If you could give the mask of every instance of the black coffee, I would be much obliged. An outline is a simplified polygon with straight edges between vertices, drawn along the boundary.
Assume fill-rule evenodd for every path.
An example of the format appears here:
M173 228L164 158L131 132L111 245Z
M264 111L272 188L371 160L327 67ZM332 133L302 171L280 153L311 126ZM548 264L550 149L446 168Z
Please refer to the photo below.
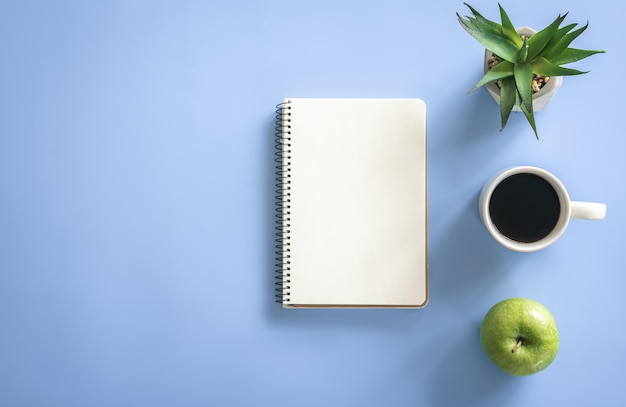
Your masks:
M558 195L552 186L544 179L536 175L527 173L513 175L503 180L495 189L492 194L489 205L492 221L501 233L511 239L521 242L528 243L537 241L548 235L556 226L560 213L560 203Z

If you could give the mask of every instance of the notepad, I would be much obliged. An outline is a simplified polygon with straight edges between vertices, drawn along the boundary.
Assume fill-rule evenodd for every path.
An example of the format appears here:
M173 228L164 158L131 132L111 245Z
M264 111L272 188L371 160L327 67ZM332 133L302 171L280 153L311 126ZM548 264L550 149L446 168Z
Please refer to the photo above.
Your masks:
M286 308L422 308L428 300L427 158L426 135L426 106L420 99L343 99L287 98L277 108L278 243L277 247L278 299Z

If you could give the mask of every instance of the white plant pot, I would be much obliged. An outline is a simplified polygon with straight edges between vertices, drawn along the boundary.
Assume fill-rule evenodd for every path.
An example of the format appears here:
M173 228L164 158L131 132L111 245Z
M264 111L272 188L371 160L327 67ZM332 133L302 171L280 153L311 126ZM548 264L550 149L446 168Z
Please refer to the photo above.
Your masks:
M537 92L533 94L533 111L536 112L545 108L551 99L560 87L562 83L562 76L557 76L555 77L550 77L549 81ZM487 90L498 104L500 103L500 89L493 81L485 85ZM517 29L517 32L522 35L530 36L536 33L534 29L527 27L522 27ZM485 74L489 69L489 60L492 55L491 51L485 49L484 68ZM521 111L517 104L513 107L513 111Z

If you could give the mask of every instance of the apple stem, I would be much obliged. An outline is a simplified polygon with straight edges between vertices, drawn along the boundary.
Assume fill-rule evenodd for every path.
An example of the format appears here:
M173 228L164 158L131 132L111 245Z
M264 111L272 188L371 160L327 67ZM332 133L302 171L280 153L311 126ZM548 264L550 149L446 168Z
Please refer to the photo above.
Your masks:
M523 340L521 339L519 339L517 343L514 348L513 348L511 352L514 353L521 347Z

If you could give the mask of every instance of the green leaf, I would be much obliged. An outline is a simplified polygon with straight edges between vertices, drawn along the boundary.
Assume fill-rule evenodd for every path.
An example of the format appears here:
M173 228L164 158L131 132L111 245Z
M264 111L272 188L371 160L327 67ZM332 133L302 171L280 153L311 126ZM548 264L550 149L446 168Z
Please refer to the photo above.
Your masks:
M468 93L470 93L474 91L487 83L504 78L508 77L512 77L514 74L514 65L507 61L502 61L497 64L487 71L481 79Z
M512 76L502 80L502 85L500 91L500 101L501 123L501 127L500 131L502 131L506 125L511 112L516 102L516 98L517 92L515 85L515 81Z
M464 3L470 10L475 18L479 24L486 26L482 28L485 28L490 29L496 32L501 32L502 27L501 26L501 25L493 21L487 19L483 16L475 9L473 7L466 3Z
M500 11L501 18L502 24L502 30L503 34L507 36L517 47L522 47L522 41L514 26L511 21L506 12L500 4L498 4Z
M563 27L559 28L556 32L551 38L548 43L544 48L543 55L546 55L551 52L551 51L568 32L575 28L579 24L573 23Z
M514 68L514 76L516 83L517 90L519 94L521 99L521 103L520 107L523 106L529 111L532 111L532 87L533 71L530 63L526 63L522 64L516 64Z
M587 29L589 22L586 25L572 32L567 34L555 45L547 52L543 55L550 60L562 53L566 49L567 49L574 39L575 39Z
M561 53L561 54L550 60L553 64L560 65L566 64L570 63L575 62L588 57L595 54L601 53L605 53L605 51L599 50L585 50L570 48L568 48Z
M529 42L529 57L531 61L535 58L540 55L552 37L557 31L560 25L567 15L565 12L565 15L561 16L560 15L548 26L542 30L535 34L530 37Z
M520 63L524 63L527 61L529 50L528 42L528 38L524 37L523 42L518 54L518 60Z
M530 125L533 130L536 137L538 140L538 135L535 122L534 113L532 109L532 105L531 104L531 109L527 109L524 104L520 104L520 107Z
M514 62L517 55L517 48L514 43L510 40L503 33L501 25L486 19L470 6L466 4L474 14L474 17L467 16L464 18L457 13L458 19L462 27L482 45L487 49L491 51L507 61Z
M585 72L573 69L562 67L550 61L543 57L536 59L531 65L532 67L532 72L542 76L569 76L583 74L588 72Z

